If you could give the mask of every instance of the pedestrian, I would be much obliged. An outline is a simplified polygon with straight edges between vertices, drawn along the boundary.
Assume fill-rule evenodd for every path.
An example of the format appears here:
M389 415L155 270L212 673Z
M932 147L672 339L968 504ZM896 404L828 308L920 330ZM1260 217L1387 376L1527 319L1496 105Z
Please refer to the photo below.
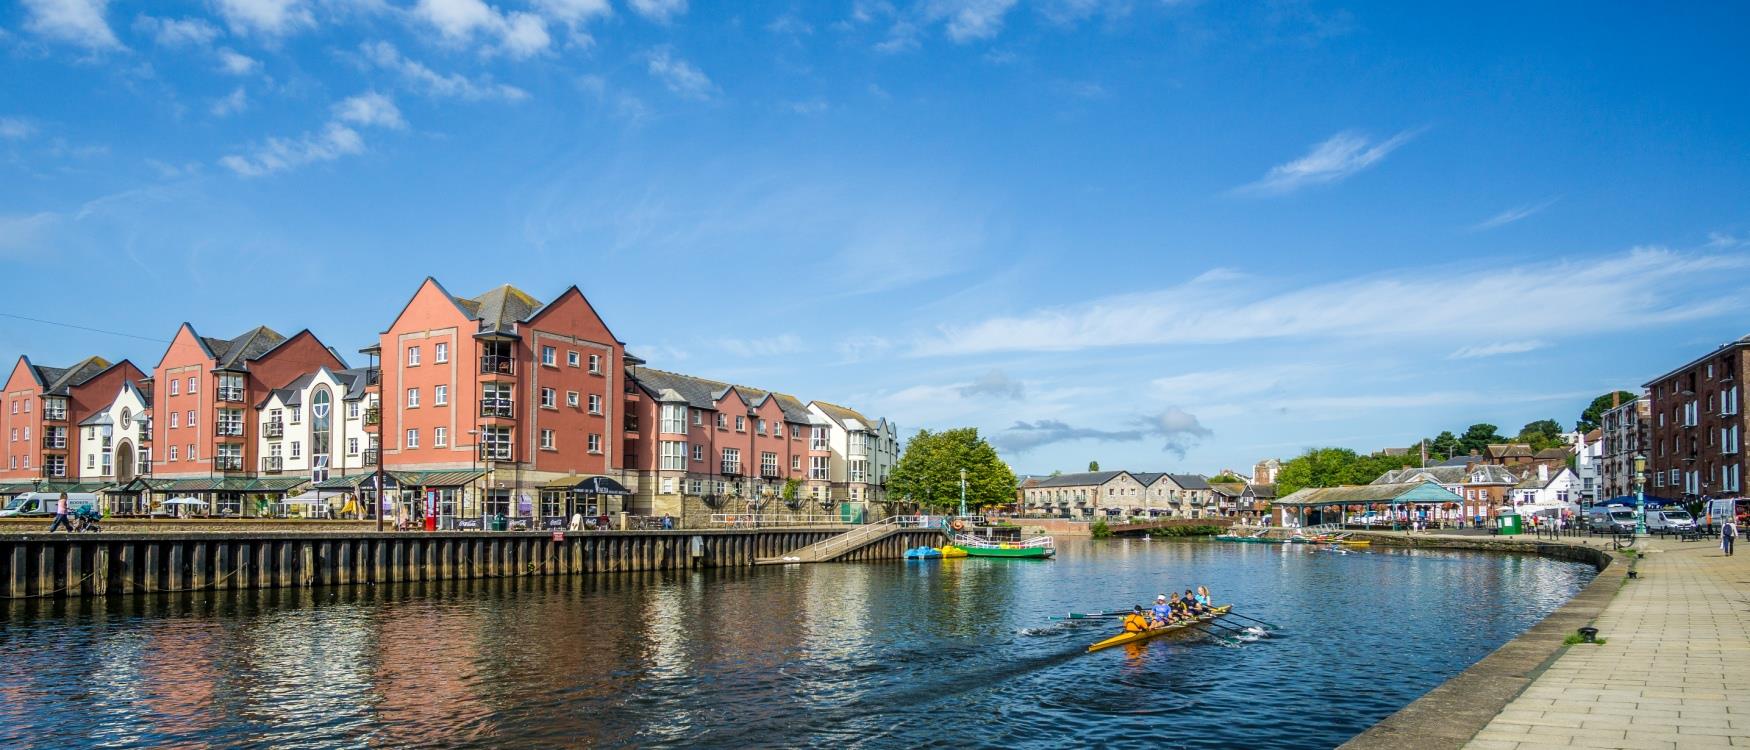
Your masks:
M1725 556L1733 556L1735 538L1738 534L1737 526L1734 518L1728 517L1722 525L1720 535L1722 550Z
M48 533L53 533L58 528L65 528L67 532L72 533L73 528L69 518L69 501L67 493L61 492L57 500L56 511Z

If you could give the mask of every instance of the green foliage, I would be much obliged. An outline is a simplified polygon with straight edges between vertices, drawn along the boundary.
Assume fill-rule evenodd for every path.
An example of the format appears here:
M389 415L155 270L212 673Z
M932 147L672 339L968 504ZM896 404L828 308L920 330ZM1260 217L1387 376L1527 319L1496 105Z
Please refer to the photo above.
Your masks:
M1537 451L1555 447L1562 447L1567 444L1562 437L1562 431L1560 423L1552 419L1545 419L1526 424L1514 441L1528 444L1533 451Z
M1150 536L1158 538L1176 538L1206 536L1214 536L1224 532L1224 528L1219 526L1205 525L1196 525L1194 526L1173 526L1156 528L1149 531Z
M781 497L787 502L793 503L796 499L799 493L802 482L798 479L793 477L786 480L781 491Z
M1430 460L1451 458L1460 454L1458 437L1450 431L1442 431L1439 435L1427 442L1427 450Z
M1327 447L1310 449L1301 455L1284 463L1277 477L1277 493L1280 498L1305 487L1329 487L1370 483L1386 471L1420 464L1420 455L1384 456L1362 456L1346 448Z
M1613 397L1619 399L1622 404L1637 398L1636 394L1626 391L1617 391L1604 394L1594 399L1591 403L1582 413L1575 426L1576 431L1587 432L1600 426L1602 413L1612 407Z
M1054 469L1049 475L1051 477L1057 477L1061 476L1063 472L1059 470Z
M960 495L960 470L966 470L966 501L969 509L1013 502L1017 482L1013 473L988 443L979 436L976 428L958 428L939 432L921 430L907 442L905 450L889 477L890 496L909 497L910 501L934 508L957 507Z
M1495 425L1484 423L1470 425L1463 435L1458 438L1458 449L1455 454L1467 454L1475 451L1480 453L1490 444L1497 444L1507 442L1506 438L1498 433L1498 429Z
M1244 483L1245 480L1231 473L1223 473L1206 480L1210 483Z
M1601 637L1597 637L1594 641L1589 644L1584 641L1580 635L1576 634L1570 634L1563 641L1563 646L1584 645L1602 645L1606 643L1608 639Z
M1100 539L1111 537L1113 533L1104 518L1097 518L1090 527L1090 533L1093 538Z
M1088 465L1088 472L1096 472L1100 471L1100 466L1098 460L1091 460Z

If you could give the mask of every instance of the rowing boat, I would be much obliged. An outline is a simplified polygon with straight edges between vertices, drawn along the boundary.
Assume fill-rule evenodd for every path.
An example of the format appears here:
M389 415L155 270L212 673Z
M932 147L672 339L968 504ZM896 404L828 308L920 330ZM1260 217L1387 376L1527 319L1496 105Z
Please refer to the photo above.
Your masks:
M1054 557L1055 551L1053 539L1049 536L1039 537L1017 542L1002 542L971 535L956 535L954 545L960 548L970 557L1000 558L1021 558L1044 559Z
M1201 616L1197 620L1171 624L1140 632L1126 632L1090 645L1087 650L1093 652L1117 646L1141 642L1175 631L1185 629L1224 615L1231 609L1231 605L1225 605L1215 609L1212 614Z

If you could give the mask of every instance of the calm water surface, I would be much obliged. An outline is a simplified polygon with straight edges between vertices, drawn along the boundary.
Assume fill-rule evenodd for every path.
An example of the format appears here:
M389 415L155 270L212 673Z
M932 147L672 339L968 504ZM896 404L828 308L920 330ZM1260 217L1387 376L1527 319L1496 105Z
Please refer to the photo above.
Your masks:
M1115 746L1328 748L1339 744L1469 665L1556 608L1593 577L1590 567L1532 557L1413 550L1340 555L1294 546L1068 540L1055 561L965 560L824 565L730 571L353 588L320 592L257 592L129 598L98 604L31 602L0 609L0 747L664 746L715 747ZM1272 638L1236 643L1199 635L1158 639L1143 647L1084 654L1085 646L1115 630L1109 624L1053 623L1049 615L1141 603L1158 592L1203 582L1238 610L1283 626Z

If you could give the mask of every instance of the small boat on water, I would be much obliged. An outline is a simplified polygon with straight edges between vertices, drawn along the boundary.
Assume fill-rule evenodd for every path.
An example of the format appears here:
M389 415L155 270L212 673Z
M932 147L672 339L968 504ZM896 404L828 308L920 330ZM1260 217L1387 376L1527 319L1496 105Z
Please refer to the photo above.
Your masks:
M957 535L953 545L961 549L970 557L1037 559L1046 559L1055 556L1053 537L1045 536L1019 541L1008 542L968 535Z
M1250 536L1242 535L1225 534L1212 537L1217 541L1244 543L1253 543L1282 544L1286 541L1282 539L1259 536Z
M944 556L938 549L926 546L921 546L906 550L905 554L905 558L909 560L930 559L939 559Z
M1231 610L1231 605L1224 605L1217 608L1210 614L1201 616L1195 620L1171 624L1148 630L1134 633L1126 632L1090 645L1087 650L1089 653L1117 646L1141 642L1173 632L1196 626L1224 615Z
M969 556L968 551L953 544L949 544L942 547L937 550L943 558L961 558Z

